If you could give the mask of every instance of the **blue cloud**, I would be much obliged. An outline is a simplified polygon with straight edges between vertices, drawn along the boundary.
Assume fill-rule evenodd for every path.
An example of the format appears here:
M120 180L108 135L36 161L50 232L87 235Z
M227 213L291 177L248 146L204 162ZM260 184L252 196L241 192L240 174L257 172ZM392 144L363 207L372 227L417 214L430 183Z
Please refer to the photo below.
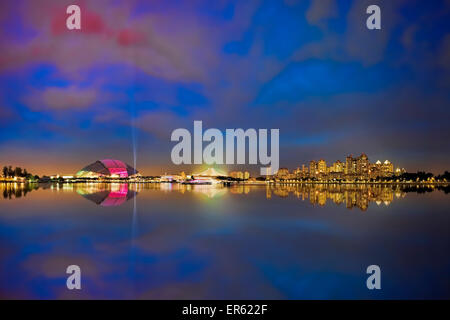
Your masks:
M340 63L329 60L319 60L313 59L308 61L291 63L279 74L265 85L262 88L255 101L258 104L269 104L279 102L295 102L302 101L311 97L324 97L351 92L373 92L389 86L397 77L397 73L393 72L388 75L379 65L368 68L354 62L344 63Z

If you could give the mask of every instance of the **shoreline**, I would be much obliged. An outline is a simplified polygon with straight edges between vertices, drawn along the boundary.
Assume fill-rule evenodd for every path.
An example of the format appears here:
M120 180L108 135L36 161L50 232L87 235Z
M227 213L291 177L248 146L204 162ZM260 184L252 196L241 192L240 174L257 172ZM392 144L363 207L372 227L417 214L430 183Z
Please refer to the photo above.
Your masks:
M306 181L278 182L248 182L222 181L216 184L219 185L230 186L237 185L260 186L291 185L418 185L427 186L450 185L450 182L373 182L342 181L339 182L333 181ZM8 180L0 180L0 183L9 184L81 184L85 183L104 184L122 183L127 184L169 184L196 185L213 185L211 184L198 184L192 183L192 184L180 182L142 181L120 180L110 180L78 181L30 181Z

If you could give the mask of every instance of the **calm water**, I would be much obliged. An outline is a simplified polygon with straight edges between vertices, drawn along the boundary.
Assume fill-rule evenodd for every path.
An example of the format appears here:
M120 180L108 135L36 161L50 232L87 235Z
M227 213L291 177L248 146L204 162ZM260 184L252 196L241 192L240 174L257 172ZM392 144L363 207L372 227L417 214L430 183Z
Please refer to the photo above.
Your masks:
M110 184L41 185L32 187L0 184L0 298L64 298L221 299L333 299L450 298L450 195L441 190L406 189L401 187L327 186L286 186L281 188L249 187L217 188L210 186L193 187L165 184L140 185ZM72 264L80 265L82 274L82 291L66 290L66 267ZM381 266L381 290L369 291L366 287L366 267L373 264Z

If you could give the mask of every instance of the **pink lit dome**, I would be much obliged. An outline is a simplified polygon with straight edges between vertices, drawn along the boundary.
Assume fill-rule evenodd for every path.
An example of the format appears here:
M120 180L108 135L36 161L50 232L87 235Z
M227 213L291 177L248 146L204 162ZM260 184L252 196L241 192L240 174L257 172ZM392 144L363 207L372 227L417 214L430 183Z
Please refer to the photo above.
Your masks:
M108 177L127 178L136 175L138 172L134 168L123 162L119 160L109 159L99 160L85 167L79 171L76 175L78 177Z

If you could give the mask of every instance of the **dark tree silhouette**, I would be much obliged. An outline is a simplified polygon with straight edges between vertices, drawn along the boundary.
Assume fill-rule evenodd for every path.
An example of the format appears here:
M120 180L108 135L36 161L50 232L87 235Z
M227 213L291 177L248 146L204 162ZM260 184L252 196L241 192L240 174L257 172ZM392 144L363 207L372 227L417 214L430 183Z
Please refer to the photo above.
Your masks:
M21 177L22 175L22 168L18 167L16 167L14 171L14 176L17 177Z
M448 181L450 180L450 172L446 171L442 174L435 177L440 180L445 179Z

